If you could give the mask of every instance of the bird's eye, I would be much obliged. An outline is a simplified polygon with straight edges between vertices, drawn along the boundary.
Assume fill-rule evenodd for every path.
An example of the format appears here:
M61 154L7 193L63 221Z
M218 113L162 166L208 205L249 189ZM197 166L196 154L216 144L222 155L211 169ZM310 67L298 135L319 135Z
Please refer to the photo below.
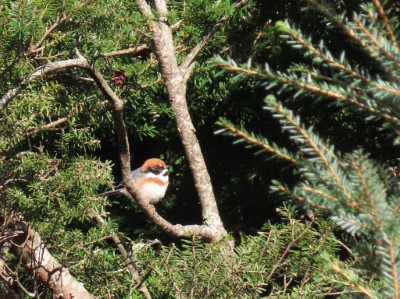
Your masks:
M156 175L160 174L163 170L163 168L161 167L154 167L149 170Z

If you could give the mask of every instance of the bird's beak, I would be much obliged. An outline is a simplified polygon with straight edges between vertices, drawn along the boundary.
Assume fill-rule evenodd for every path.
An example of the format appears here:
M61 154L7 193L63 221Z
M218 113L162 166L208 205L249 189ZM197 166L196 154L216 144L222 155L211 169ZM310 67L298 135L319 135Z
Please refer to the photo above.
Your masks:
M169 167L167 164L164 169L162 174L163 176L167 176L169 171Z

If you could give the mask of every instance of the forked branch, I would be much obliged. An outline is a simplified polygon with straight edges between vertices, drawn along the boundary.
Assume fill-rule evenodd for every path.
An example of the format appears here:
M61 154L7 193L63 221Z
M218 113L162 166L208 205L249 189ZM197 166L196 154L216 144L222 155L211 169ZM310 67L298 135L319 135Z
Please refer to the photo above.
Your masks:
M205 225L189 225L185 226L179 225L173 225L158 214L153 205L150 205L147 199L139 193L135 183L132 178L130 164L130 151L127 131L123 117L123 113L124 103L110 87L98 69L92 65L77 51L77 58L63 61L53 62L40 67L24 79L17 87L10 90L0 99L1 107L5 108L7 104L21 92L23 87L30 82L46 75L62 73L69 69L76 68L81 69L88 73L93 79L104 95L112 106L115 130L117 137L122 176L122 180L128 192L125 192L125 196L132 201L134 201L156 226L166 233L175 237L188 237L193 235L197 235L209 240L215 240L219 239L226 234L221 225L210 225L210 223L205 223Z

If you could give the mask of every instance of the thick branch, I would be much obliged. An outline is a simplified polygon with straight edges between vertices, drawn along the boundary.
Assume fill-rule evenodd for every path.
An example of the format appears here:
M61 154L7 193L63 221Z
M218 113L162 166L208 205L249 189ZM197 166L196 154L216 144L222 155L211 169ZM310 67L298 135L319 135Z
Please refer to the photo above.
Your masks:
M85 288L82 283L78 282L71 274L68 269L64 268L51 254L37 232L28 228L27 224L23 221L22 217L15 217L13 227L17 235L13 241L14 246L12 249L13 253L20 259L25 267L33 270L36 274L36 276L54 292L55 297L59 298L74 299L72 298L90 299L94 298Z
M136 188L131 182L133 183L133 180L129 179L129 181L126 185L124 181L127 191L123 192L124 196L131 201L136 203L138 205L148 218L151 221L164 232L173 237L179 237L179 238L195 236L199 236L209 241L216 241L221 239L226 233L222 225L185 225L183 226L179 224L175 225L172 224L159 215L153 205L149 204L148 200L139 194L136 194L135 193ZM131 195L131 194L135 194L135 200Z
M151 8L145 0L138 0L136 1L139 7L140 12L145 16L149 17L153 16L153 14L151 10Z
M202 216L206 228L214 228L218 233L213 237L218 240L222 234L226 234L221 220L219 214L210 178L205 163L201 148L195 133L195 129L190 116L186 100L186 85L187 77L179 66L176 58L171 28L166 24L164 16L159 19L151 22L151 28L153 32L153 38L157 54L160 62L161 72L166 84L168 91L172 109L174 113L178 129L189 163L201 204L202 208ZM167 15L165 0L156 0L155 5L157 9L157 13L162 16ZM136 0L143 15L149 15L148 11L141 8L148 6L145 0ZM184 233L184 230L180 230L175 227L171 227L165 224L168 230L175 230L180 234ZM149 212L148 216L156 220L153 214Z
M166 4L165 0L154 0L154 3L158 14L162 16L166 16L168 13L167 5Z

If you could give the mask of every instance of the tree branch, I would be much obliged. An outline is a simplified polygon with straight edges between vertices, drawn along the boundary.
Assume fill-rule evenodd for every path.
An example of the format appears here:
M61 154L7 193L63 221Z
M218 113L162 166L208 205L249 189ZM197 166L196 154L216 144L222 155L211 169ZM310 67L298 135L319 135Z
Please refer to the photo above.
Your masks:
M200 232L213 240L217 240L227 234L221 221L210 178L204 159L200 145L195 133L196 132L189 113L186 98L186 84L188 77L178 65L176 57L171 28L167 24L164 17L151 21L151 29L153 33L153 39L160 64L161 72L168 90L169 97L171 105L176 121L177 126L189 163L201 204L202 208L202 215L204 226L192 227L193 231ZM162 222L151 210L146 209L148 217L160 225L164 225L165 229L169 232L180 236L188 234L187 228L172 226L167 223L162 224ZM164 0L155 0L155 5L158 14L162 16L167 15L167 7ZM149 7L145 0L137 0L138 5L143 15L148 16L152 13L142 8ZM129 192L129 186L126 185Z
M81 58L79 58L53 62L38 68L32 73L25 77L19 85L14 87L7 91L7 93L0 98L0 108L2 109L6 108L9 103L14 97L20 93L23 87L24 87L32 81L49 74L57 72L63 71L74 68L84 68L88 64L86 59Z
M140 285L139 289L140 291L146 299L150 299L152 298L150 293L147 288L144 284L140 284L141 280L141 278L139 272L133 267L133 263L128 254L128 253L125 248L123 243L119 237L117 233L113 233L111 237L113 241L116 245L119 251L125 260L125 263L135 283ZM105 225L105 220L99 214L95 214L94 217L100 224Z
M30 129L27 133L28 136L34 136L44 131L53 130L55 129L55 127L60 125L66 123L71 115L68 115L63 117L49 123L45 125L38 127Z
M150 7L146 1L144 0L137 0L136 3L138 4L139 8L139 9L143 15L148 17L153 16L153 14Z
M12 229L16 235L13 239L13 246L12 251L22 262L25 267L33 270L42 282L48 286L54 293L55 297L59 298L74 299L72 298L89 299L95 298L85 288L82 283L78 282L71 274L68 269L64 268L51 254L46 247L39 234L32 229L29 229L28 225L21 216L15 216L12 220Z
M191 72L190 66L191 66L197 57L199 53L203 48L214 36L217 31L221 29L226 22L230 19L230 15L226 15L222 17L218 23L214 25L208 34L204 36L202 40L196 45L186 57L180 66L183 72ZM246 6L250 1L251 0L242 0L235 5L232 11L232 15L233 14L237 13L240 9Z
M143 44L143 45L133 47L126 49L109 52L100 54L100 56L105 57L113 57L127 55L134 55L146 50L150 49L149 48L148 46Z
M127 198L136 203L155 225L168 234L177 237L188 237L194 235L198 235L209 240L218 240L226 234L219 216L218 210L216 205L209 176L205 166L201 151L194 133L194 129L188 113L185 98L181 98L179 104L172 104L176 112L180 110L182 104L186 107L178 117L180 120L178 127L184 126L185 134L190 133L189 137L185 136L185 140L184 144L190 143L189 154L190 160L198 163L193 166L192 172L198 170L201 177L197 176L196 184L202 199L204 225L189 225L185 226L172 224L160 216L144 196L140 194L136 185L131 176L130 157L130 153L128 137L123 117L124 102L114 92L110 87L100 72L93 66L77 51L78 58L63 61L53 62L40 67L31 74L27 76L19 86L10 90L6 94L0 101L4 101L8 104L21 90L23 86L29 82L49 74L58 73L73 68L80 68L85 70L91 76L110 103L112 107L115 132L117 136L118 148L121 166L122 180L128 191L124 193ZM197 144L191 144L193 136ZM179 70L176 63L175 70ZM183 115L184 121L181 120ZM192 146L194 149L192 153Z

